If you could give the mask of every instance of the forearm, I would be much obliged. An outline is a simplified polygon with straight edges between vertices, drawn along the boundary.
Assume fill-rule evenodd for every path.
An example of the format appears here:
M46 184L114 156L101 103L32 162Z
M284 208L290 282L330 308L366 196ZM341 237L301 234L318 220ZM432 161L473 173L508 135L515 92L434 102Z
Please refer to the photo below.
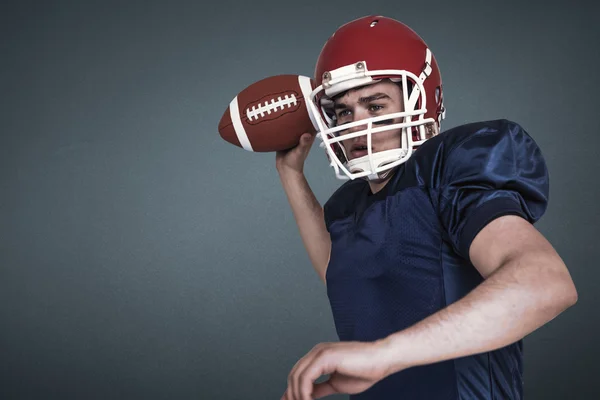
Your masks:
M391 335L381 341L388 357L391 373L413 366L428 364L494 350L518 341L554 318L576 301L569 276L564 276L565 270L552 266L558 260L545 254L528 254L508 262L467 295L463 298L409 328Z
M331 248L331 242L330 237L325 225L323 209L315 196L303 174L293 173L280 173L280 178L289 202L303 242L312 264L321 279L325 282L325 276Z

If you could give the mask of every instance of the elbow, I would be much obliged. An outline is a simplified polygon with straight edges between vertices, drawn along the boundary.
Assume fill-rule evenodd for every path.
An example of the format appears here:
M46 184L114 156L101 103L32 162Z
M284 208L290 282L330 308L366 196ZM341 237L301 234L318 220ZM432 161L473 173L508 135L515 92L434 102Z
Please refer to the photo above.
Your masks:
M578 299L578 292L571 276L567 268L563 262L563 271L564 273L562 281L562 290L564 299L564 303L565 309L571 307L577 303Z
M538 254L538 260L542 262L543 268L538 271L538 287L546 287L545 294L545 302L559 314L576 304L578 300L578 292L570 273L565 263L556 253L551 253L545 252L542 254Z
M569 281L564 284L565 288L564 290L565 292L565 298L564 303L565 309L573 306L577 303L578 299L578 293L574 283L570 277L568 280Z
M565 266L564 270L564 274L562 274L561 278L556 280L554 287L552 298L554 299L554 304L561 312L573 306L577 303L578 299L578 292L572 279Z
M541 319L545 320L544 324L557 317L576 304L578 300L578 294L573 282L569 279L557 279L552 282L546 281L542 290L538 285L538 294L534 299L536 312Z
M570 274L564 263L560 260L553 259L551 263L545 263L544 268L538 271L537 279L532 284L531 288L536 294L536 299L539 311L552 319L576 304L578 300L578 292Z

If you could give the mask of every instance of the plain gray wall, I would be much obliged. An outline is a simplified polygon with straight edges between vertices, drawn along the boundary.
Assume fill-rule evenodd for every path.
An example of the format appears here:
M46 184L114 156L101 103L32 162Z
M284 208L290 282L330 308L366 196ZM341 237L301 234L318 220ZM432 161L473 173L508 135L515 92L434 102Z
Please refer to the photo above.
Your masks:
M552 174L549 210L537 226L565 259L580 293L578 305L525 339L525 390L527 399L600 399L598 356L600 271L597 266L600 231L598 163L599 57L598 7L589 2L463 1L392 2L312 1L293 2L259 0L252 2L177 2L3 1L0 10L0 398L18 399L279 399L286 387L286 377L295 362L320 341L337 341L325 289L310 265L274 167L274 154L249 153L225 142L218 136L217 125L230 100L244 87L267 76L285 73L311 75L324 40L341 24L364 15L381 14L405 21L427 41L441 66L448 112L443 129L478 120L506 118L519 122L539 142ZM307 161L306 174L319 200L324 202L340 183L329 168L323 150L315 145Z

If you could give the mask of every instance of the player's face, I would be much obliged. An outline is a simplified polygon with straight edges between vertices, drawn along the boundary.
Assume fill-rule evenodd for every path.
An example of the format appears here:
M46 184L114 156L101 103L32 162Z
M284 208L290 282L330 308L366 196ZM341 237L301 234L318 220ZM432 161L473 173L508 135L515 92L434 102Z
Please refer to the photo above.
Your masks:
M360 120L403 111L401 86L393 82L386 80L364 87L350 90L335 100L334 107L338 126ZM401 129L393 129L372 134L372 153L401 147ZM361 136L341 141L349 160L367 155L367 135ZM366 123L340 132L340 136L350 133L359 131L367 128ZM398 120L385 120L373 123L373 127L392 124Z

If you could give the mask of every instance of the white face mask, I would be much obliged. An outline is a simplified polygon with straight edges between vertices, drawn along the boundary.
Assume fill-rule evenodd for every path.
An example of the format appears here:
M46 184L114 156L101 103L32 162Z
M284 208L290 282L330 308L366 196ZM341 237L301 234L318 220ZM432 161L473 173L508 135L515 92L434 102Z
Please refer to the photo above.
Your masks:
M428 75L427 66L419 77L409 71L397 70L384 70L368 71L365 61L328 72L328 76L324 78L323 83L312 92L307 102L309 114L317 130L317 135L322 141L320 147L324 148L338 179L346 180L360 178L368 180L379 180L386 176L394 168L408 160L413 153L414 149L436 134L443 115L437 121L432 118L425 118L427 101L423 84ZM384 76L402 85L404 111L363 119L335 127L335 121L331 116L332 97L351 89L379 82L373 76ZM395 129L401 129L401 147L380 152L372 153L372 134ZM341 141L355 138L366 135L367 154L363 156L349 161ZM367 126L362 130L340 135L340 132L359 126ZM377 125L377 122L392 119L402 122L385 125ZM412 135L415 129L418 133L415 140ZM422 106L417 109L413 108L418 104ZM432 54L428 51L428 58Z

